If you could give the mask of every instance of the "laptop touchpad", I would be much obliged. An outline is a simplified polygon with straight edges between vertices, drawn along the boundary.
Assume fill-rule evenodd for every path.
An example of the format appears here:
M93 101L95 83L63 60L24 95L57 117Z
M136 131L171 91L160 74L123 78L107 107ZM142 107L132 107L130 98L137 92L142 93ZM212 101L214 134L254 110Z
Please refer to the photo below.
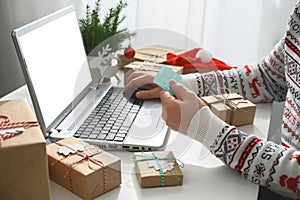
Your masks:
M164 122L161 117L162 110L161 105L159 101L154 101L150 100L152 101L145 101L131 128L131 129L128 134L128 135L133 137L137 137L141 139L147 139L151 138L156 137L157 133L158 135L162 129L164 125Z

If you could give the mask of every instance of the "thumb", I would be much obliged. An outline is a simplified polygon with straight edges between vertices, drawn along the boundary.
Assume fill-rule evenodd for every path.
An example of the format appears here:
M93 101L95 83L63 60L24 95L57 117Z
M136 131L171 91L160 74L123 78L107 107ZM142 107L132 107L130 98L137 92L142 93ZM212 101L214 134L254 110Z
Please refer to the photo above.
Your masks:
M179 99L183 100L189 97L191 93L191 91L185 87L185 86L180 83L179 83L174 80L170 80L170 82L169 83L171 88L174 92L176 97Z

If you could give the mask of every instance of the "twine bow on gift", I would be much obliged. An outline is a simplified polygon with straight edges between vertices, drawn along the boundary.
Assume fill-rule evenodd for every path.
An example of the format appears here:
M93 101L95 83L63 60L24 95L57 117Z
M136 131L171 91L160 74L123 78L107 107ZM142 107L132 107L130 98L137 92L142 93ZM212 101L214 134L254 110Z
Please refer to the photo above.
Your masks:
M66 159L71 156L74 155L78 155L82 157L78 160L70 163L68 165L67 171L64 177L66 178L67 177L68 178L69 186L69 190L72 191L73 191L72 179L71 172L73 167L78 164L85 160L88 161L88 167L92 170L98 170L93 167L92 167L91 163L95 163L94 164L99 166L100 167L99 169L103 168L103 192L104 194L107 190L107 171L103 162L93 157L94 156L99 154L103 151L97 147L93 145L88 145L94 148L95 152L89 155L88 154L83 152L79 152L77 149L73 149L70 145L65 145L58 142L55 142L57 145L68 148L74 152L76 152L74 154L70 154L66 156L64 156L61 160L57 160L52 163L51 162L51 166L62 160ZM85 150L87 151L89 150L86 145ZM97 186L95 189L96 190Z
M244 99L229 99L229 96L232 94L230 89L226 88L223 90L227 93L222 93L221 96L223 97L215 96L214 96L219 102L224 101L226 105L230 107L230 109L235 110L237 109L239 104L242 103L247 103L249 102ZM235 103L232 102L232 100L235 100Z
M165 185L165 173L162 166L161 165L159 161L172 161L176 162L182 169L184 167L184 163L178 159L177 159L173 157L160 157L156 155L152 152L152 155L150 156L143 153L141 154L143 155L135 155L137 156L141 156L142 158L134 160L136 161L134 162L147 161L156 161L156 163L159 169L159 172L161 176L161 186L164 187ZM179 178L174 172L172 168L168 164L168 170L176 180L179 180Z
M39 126L38 122L34 121L27 121L11 122L11 120L10 116L4 114L0 114L0 118L4 119L0 122L0 132L1 130L0 137L0 148L3 143L4 140L14 137L15 135L20 133L24 131L23 130L28 128L33 127Z

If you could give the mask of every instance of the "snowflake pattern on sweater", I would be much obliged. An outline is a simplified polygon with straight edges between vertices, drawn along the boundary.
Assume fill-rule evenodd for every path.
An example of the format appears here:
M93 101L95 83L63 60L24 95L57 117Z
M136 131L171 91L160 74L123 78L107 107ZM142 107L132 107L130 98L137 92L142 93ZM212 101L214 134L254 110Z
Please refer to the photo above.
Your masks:
M253 102L258 103L277 101L285 101L285 104L282 123L282 144L276 144L270 141L265 141L252 135L248 136L244 133L236 128L225 123L220 124L221 129L216 132L202 133L195 123L200 123L193 119L188 130L193 131L199 136L196 136L213 154L231 168L236 170L246 178L252 182L267 187L273 191L287 198L300 199L300 2L298 2L290 17L288 24L288 28L284 37L275 46L271 53L260 62L256 64L242 66L231 70L212 72L201 74L193 74L194 77L189 80L190 85L197 85L196 93L200 96L218 94L222 89L227 88L244 96ZM209 135L213 135L214 140L207 140L203 139Z

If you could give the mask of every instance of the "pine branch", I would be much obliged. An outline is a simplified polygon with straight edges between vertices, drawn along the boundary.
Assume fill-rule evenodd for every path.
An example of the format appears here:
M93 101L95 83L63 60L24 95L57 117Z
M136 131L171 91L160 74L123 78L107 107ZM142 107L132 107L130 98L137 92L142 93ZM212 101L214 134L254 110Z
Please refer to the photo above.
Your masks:
M111 42L110 46L111 46L113 51L120 50L122 42L130 37L135 35L134 33L130 33L127 28L119 29L120 24L125 20L126 16L121 16L121 12L128 6L127 2L120 0L116 6L112 8L109 8L108 13L104 16L102 24L100 20L101 19L100 14L100 8L101 0L96 0L95 5L93 9L87 5L86 10L86 15L84 19L80 19L79 23L81 32L85 47L86 53L88 54L92 51L96 51L101 49L101 45L98 45L104 41L107 42Z

